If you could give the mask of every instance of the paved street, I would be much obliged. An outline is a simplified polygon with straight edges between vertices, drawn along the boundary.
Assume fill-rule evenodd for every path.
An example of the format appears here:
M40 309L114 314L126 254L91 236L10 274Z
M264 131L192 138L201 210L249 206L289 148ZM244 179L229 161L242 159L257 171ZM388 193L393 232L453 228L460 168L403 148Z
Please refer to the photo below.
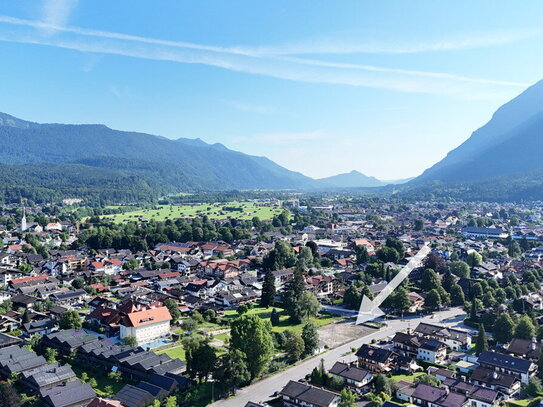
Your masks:
M345 355L353 348L357 348L364 344L369 344L373 339L380 340L392 335L399 331L404 330L410 327L415 328L419 322L438 323L449 326L456 326L461 324L465 314L461 308L452 308L448 310L439 312L428 316L411 318L388 320L387 327L323 353L314 358L305 361L287 370L260 381L252 385L238 391L236 396L227 400L220 400L211 405L215 407L243 407L248 401L261 402L268 400L274 392L279 391L286 385L289 380L298 380L311 372L319 364L321 359L324 359L325 366L328 370L336 361L352 361L356 357L352 354Z

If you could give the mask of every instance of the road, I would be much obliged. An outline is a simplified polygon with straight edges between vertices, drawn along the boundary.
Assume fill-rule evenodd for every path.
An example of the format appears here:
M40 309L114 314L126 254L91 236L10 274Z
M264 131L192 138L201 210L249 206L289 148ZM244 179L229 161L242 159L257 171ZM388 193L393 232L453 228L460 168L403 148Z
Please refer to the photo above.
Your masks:
M431 252L431 248L426 243L416 255L411 258L410 260L386 286L372 301L366 295L362 300L356 322L357 325L373 320L385 314L379 307L392 293L409 275L413 270L421 266L427 255Z
M387 320L388 326L363 337L356 339L338 347L330 350L279 373L264 379L244 388L239 390L236 396L226 400L220 400L212 404L213 407L243 407L248 401L263 402L270 399L273 393L280 390L291 380L299 380L311 372L323 358L326 369L330 369L336 361L350 362L357 358L350 352L352 348L357 348L374 340L380 340L410 327L415 328L419 322L438 323L449 326L455 326L462 323L465 313L461 308L452 308L445 311L441 311L429 316Z

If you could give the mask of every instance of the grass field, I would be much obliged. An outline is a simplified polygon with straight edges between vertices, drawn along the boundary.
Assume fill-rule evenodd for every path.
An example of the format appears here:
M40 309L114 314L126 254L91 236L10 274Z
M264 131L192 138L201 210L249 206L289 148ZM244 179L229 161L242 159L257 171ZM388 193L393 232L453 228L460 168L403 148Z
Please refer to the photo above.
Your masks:
M262 202L229 202L227 203L203 204L167 205L157 205L153 208L139 209L118 214L105 215L101 218L107 219L111 219L116 222L136 221L141 217L150 220L163 221L169 219L176 219L180 218L202 216L206 215L211 219L221 220L231 218L245 220L249 220L256 216L262 220L269 220L282 212L281 207L274 204ZM242 210L224 210L225 207L232 208L239 208Z
M290 324L288 315L281 307L275 307L280 315L280 321L279 325L271 327L274 332L284 332L288 330L301 334L304 324ZM172 345L153 351L158 354L164 353L173 358L178 358L185 361L185 353L180 341ZM327 314L323 314L317 318L311 318L310 321L314 323L319 327L333 323L341 319L340 317L334 316ZM253 315L257 315L261 318L269 320L273 308L264 308L259 306L249 309L248 314ZM224 329L224 326L206 321L198 326L198 331L207 332L208 334L212 331ZM214 339L220 340L226 345L230 338L229 333L221 333L212 336L211 341ZM232 320L240 316L235 310L225 310L223 318ZM225 347L216 347L217 353L220 354L226 350ZM178 329L173 332L180 334L184 333L183 329Z
M80 378L85 371L88 374L89 378L94 378L96 381L96 385L94 388L95 392L100 396L105 397L111 397L127 384L132 384L135 382L128 380L122 375L120 381L110 380L105 372L87 369L83 366L73 365L72 368L74 372Z
M283 309L279 307L275 307L279 313L280 317L280 321L279 325L271 327L274 332L283 332L287 330L298 333L301 333L304 324L298 324L294 325L289 322L289 317ZM334 316L328 314L324 314L317 318L312 318L309 320L320 327L332 323L341 319L340 317ZM270 319L271 313L273 308L254 307L248 311L248 314L255 314L264 319ZM232 319L236 318L238 315L235 310L227 310L225 313L225 318Z
M157 350L155 352L156 354L160 354L164 353L171 357L172 359L178 358L184 361L186 360L185 357L185 351L181 343L177 343L173 346L168 348Z
M537 402L542 398L538 397L534 397L536 398L531 398L519 400L509 401L506 404L507 406L512 407L525 407L532 403L533 401Z
M411 375L392 375L391 378L394 381L392 382L397 382L401 380L405 380L410 382L414 382L415 379L420 376L424 374L424 372L417 372Z

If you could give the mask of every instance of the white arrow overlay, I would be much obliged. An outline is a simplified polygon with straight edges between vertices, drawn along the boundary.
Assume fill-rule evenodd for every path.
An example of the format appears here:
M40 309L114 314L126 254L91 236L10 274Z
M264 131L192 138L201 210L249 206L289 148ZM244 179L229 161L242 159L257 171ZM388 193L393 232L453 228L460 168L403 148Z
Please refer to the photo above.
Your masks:
M379 307L383 302L402 282L406 278L407 278L411 271L421 266L423 259L429 254L431 250L429 246L425 244L416 255L411 258L411 259L387 285L375 298L373 301L364 295L362 300L359 312L357 316L356 325L362 324L384 315L384 312Z

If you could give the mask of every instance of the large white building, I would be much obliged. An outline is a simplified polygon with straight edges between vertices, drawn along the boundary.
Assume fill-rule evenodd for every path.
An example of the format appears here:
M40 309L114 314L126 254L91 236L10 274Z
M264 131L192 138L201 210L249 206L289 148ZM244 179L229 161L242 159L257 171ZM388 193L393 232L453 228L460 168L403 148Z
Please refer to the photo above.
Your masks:
M135 336L138 345L146 344L162 338L166 338L170 333L170 322L172 318L167 307L163 306L161 307L153 308L142 311L136 311L127 314L120 324L120 339L130 336Z

